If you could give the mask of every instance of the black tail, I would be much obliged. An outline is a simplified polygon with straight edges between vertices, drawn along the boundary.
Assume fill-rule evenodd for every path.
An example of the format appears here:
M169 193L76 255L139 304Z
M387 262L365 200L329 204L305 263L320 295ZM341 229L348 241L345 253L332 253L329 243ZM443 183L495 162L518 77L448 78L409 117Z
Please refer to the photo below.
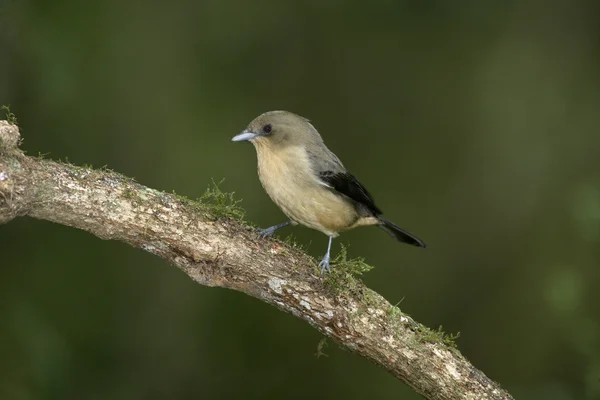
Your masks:
M415 236L408 232L404 230L390 221L381 216L376 217L383 223L378 225L381 229L385 231L391 235L399 241L419 247L426 248L426 244L421 240Z

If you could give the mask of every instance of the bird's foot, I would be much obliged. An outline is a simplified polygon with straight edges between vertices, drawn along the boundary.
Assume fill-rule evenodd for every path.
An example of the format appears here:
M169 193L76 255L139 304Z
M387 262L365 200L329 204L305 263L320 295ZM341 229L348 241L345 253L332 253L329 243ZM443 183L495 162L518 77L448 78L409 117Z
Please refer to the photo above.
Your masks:
M263 238L272 237L274 233L277 229L277 227L273 226L268 228L262 229L258 229L258 234L259 238Z
M331 272L330 263L330 257L329 253L325 255L320 263L319 262L319 266L321 269L321 273L324 273L325 269L330 273Z
M263 229L258 229L258 234L260 238L270 237L273 236L274 232L280 228L287 226L293 223L291 222L293 221L286 221L286 222Z

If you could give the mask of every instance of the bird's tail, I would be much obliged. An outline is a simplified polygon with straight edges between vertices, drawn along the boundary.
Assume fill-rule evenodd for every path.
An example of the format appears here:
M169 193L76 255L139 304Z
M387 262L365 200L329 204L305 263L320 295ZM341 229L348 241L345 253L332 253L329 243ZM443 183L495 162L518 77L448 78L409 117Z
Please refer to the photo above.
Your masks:
M388 233L399 241L419 247L423 248L427 247L425 243L421 240L415 236L396 225L392 222L379 215L377 217L381 223L379 226L380 228Z

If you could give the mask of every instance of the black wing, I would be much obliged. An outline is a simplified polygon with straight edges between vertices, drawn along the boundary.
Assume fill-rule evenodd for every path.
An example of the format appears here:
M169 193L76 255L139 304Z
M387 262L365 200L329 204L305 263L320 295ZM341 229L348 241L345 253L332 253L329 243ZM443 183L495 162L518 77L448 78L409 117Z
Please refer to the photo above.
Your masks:
M380 209L375 205L372 197L364 187L354 176L347 172L323 171L319 173L319 177L324 183L332 188L336 191L346 196L356 202L364 206L375 215L378 215L382 213Z

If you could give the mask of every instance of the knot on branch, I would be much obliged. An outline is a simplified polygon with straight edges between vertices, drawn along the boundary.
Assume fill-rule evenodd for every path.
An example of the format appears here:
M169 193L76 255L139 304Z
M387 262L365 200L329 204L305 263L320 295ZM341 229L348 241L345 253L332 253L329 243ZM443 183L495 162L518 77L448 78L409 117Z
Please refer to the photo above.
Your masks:
M13 156L20 154L18 150L18 146L20 142L20 133L17 126L7 121L0 120L0 224L6 223L20 214L19 206L13 200L14 192L16 183L14 173L14 160Z
M18 126L4 120L0 120L0 151L5 150L12 150L18 147L20 140L20 134Z

